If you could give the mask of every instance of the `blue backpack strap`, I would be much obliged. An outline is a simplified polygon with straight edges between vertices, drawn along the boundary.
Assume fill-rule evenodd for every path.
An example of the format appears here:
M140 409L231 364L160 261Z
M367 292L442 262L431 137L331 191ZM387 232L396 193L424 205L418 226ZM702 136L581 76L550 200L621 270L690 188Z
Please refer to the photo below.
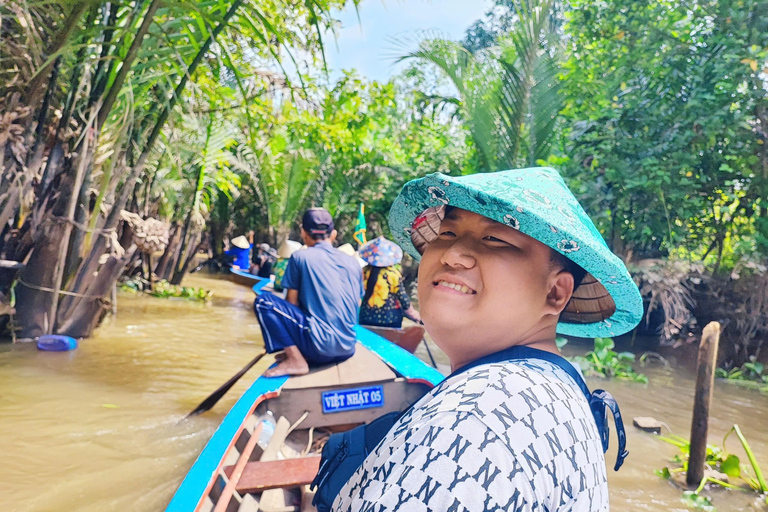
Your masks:
M621 413L618 404L613 396L605 390L597 389L591 394L590 401L590 407L597 422L602 421L602 426L598 422L598 429L600 432L604 452L608 451L609 441L609 430L606 412L607 407L613 415L618 439L618 451L614 471L618 471L629 453L626 449L626 434ZM602 415L601 419L598 417L598 413Z

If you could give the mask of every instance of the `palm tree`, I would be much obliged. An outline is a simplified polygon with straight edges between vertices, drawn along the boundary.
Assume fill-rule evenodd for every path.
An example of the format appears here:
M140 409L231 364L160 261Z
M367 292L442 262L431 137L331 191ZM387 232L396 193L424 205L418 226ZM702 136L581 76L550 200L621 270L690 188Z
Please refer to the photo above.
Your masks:
M434 65L449 78L457 90L460 102L459 108L478 149L483 169L490 171L535 164L548 156L551 136L562 101L558 93L559 49L555 0L516 0L515 4L516 22L511 32L500 37L496 46L472 52L459 43L438 37L429 36L418 41L417 48L402 56L397 60L418 59Z
M71 1L9 0L0 4L0 180L0 258L28 262L21 274L16 295L22 336L29 337L63 329L71 335L88 335L100 316L102 299L122 271L132 248L124 254L117 241L121 211L135 202L143 178L165 154L161 143L194 92L188 86L208 77L213 85L234 80L242 84L260 63L279 63L295 47L322 53L321 29L332 24L331 9L343 6L344 0L244 0L177 2L154 0L101 0Z

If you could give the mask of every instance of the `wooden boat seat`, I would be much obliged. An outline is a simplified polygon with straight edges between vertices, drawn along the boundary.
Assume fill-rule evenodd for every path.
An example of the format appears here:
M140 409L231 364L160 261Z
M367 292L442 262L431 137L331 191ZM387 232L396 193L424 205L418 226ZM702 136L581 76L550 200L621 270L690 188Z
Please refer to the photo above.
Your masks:
M358 342L354 356L342 362L311 369L307 375L289 378L282 390L303 389L336 386L345 386L382 381L390 381L395 379L396 375L388 365Z
M236 491L242 495L248 493L256 493L271 489L297 487L311 483L318 472L321 456L310 456L300 458L262 462L248 462L236 486ZM230 478L235 466L228 466L223 469L225 474Z

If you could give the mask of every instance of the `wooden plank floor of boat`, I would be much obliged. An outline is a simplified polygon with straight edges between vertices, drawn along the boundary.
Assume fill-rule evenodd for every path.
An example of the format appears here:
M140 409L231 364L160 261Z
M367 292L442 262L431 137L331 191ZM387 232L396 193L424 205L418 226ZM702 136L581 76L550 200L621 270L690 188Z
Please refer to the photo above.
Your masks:
M392 369L378 357L363 346L358 343L354 356L340 363L313 369L306 375L289 378L282 390L297 389L302 389L333 386L344 386L394 380L396 376Z

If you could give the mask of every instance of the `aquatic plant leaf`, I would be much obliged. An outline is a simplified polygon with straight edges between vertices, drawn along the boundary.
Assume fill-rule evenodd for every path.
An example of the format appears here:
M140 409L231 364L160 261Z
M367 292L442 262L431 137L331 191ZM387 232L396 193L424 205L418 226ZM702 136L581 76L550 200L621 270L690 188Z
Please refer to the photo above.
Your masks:
M740 461L737 455L729 455L720 465L720 471L731 477L739 478L741 475Z
M663 467L665 468L653 470L655 471L653 472L658 476L665 479L670 479L671 477L671 473L668 467Z
M703 496L692 491L686 491L683 495L682 501L690 507L704 510L708 512L713 512L717 509L713 506L709 497Z
M595 352L604 352L608 350L613 349L615 345L614 341L610 338L595 338L594 342L595 346Z
M621 361L634 362L635 360L635 354L634 354L630 352L622 352L617 354L618 359Z

